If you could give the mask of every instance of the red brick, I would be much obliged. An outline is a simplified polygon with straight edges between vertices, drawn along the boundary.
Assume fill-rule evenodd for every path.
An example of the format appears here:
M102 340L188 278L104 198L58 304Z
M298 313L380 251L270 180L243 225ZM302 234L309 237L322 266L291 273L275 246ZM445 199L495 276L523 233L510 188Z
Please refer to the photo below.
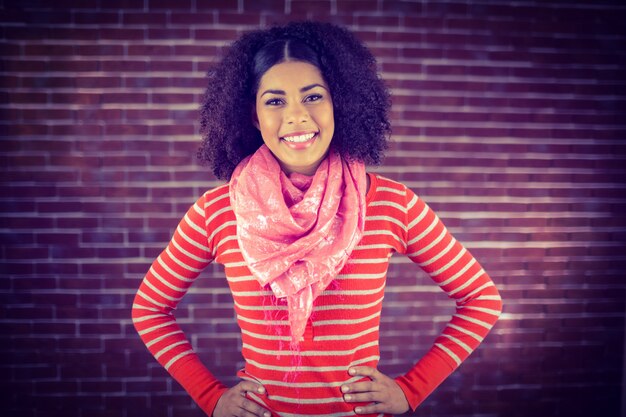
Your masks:
M91 248L83 248L71 247L62 245L60 246L54 246L50 248L50 252L52 257L56 259L60 259L69 260L79 258L93 258L95 255L95 249ZM63 281L61 285L70 284L75 281Z
M20 45L9 43L0 42L0 52L1 52L3 56L7 57L8 56L17 56L21 55L22 47L21 49Z
M147 380L145 381L130 381L126 383L126 387L127 391L132 392L140 392L138 393L147 392L154 392L165 391L167 383L165 380Z
M131 135L136 136L147 135L149 132L149 127L145 125L139 124L107 124L104 129L104 135L110 136L125 135ZM114 158L117 160L118 158Z
M235 40L238 35L237 31L229 29L195 29L194 32L194 38L200 40Z
M99 76L94 77L86 76L76 77L75 83L77 88L112 88L121 87L121 80L116 78ZM107 114L114 114L114 108L113 111L103 110L103 116Z
M140 257L140 252L139 248L132 248L108 247L100 247L97 251L97 257L105 259L117 259L125 257ZM118 288L121 286L117 285L113 285L109 280L104 284L107 288L111 287Z
M177 93L165 93L163 94L155 93L151 95L152 101L156 103L167 104L184 104L188 103L193 102L193 95L189 94Z
M196 6L197 10L202 11L210 10L214 9L217 10L221 10L238 9L238 0L196 0Z
M146 61L142 61L125 59L123 60L109 60L101 62L101 67L103 71L110 72L125 72L129 71L136 72L146 72L148 64Z
M59 187L57 190L58 196L63 198L68 197L97 197L103 195L99 187L73 187Z
M123 26L124 25L165 25L167 21L167 16L166 12L158 12L154 10L150 10L150 11L146 13L142 12L122 11L121 16ZM142 47L139 45L132 45L129 47Z
M118 380L119 381L81 381L81 392L88 393L92 393L98 396L103 392L120 392L124 389L122 381ZM95 407L100 407L95 405L91 405ZM80 409L85 410L85 407Z
M219 48L215 46L211 45L191 44L182 44L180 45L175 45L173 54L178 57L186 56L199 57L197 56L203 57L201 61L203 64L202 69L205 66L204 63L208 63L213 58L217 56L219 52ZM204 80L199 80L198 86L204 87ZM174 86L180 86L174 81L178 80L172 80Z
M163 125L160 124L151 126L150 131L150 135L165 136L170 136L174 135L178 136L183 135L192 135L196 133L194 126L190 125L171 124ZM175 160L179 158L174 158Z
M111 55L115 56L117 55L119 56L124 55L124 49L122 45L111 43L112 44L106 43L101 42L96 44L75 45L77 55L94 56Z
M129 233L128 238L129 242L168 242L171 237L171 233L165 232L157 232L152 231L148 232Z
M182 25L186 26L197 25L212 25L215 21L215 15L212 11L208 10L209 11L201 11L190 13L175 13L170 16L170 20L173 25Z
M102 367L97 367L90 364L90 362L82 361L77 360L76 363L69 364L65 364L59 367L61 371L61 378L64 379L96 379L94 378L102 379L104 376L102 371ZM77 359L81 356L77 355Z
M227 11L220 11L217 15L217 23L229 25L243 25L257 27L261 24L261 16L256 13L231 13ZM317 2L313 3L308 3L316 7ZM292 11L294 8L295 4L292 3Z
M102 153L103 151L107 153L119 151L123 151L124 149L125 142L111 138L107 140L86 140L77 139L74 144L77 151L86 152L95 152ZM82 173L82 178L87 181L94 176L96 176L100 173L87 171Z
M79 331L81 335L86 335L109 334L120 334L120 328L119 324L115 323L100 323L96 324L79 324Z
M76 333L76 324L72 323L44 322L39 321L32 324L33 328L33 332L40 334L54 334L64 336L68 336L73 337Z
M174 49L172 45L147 44L145 45L129 45L128 52L130 56L165 56L172 55Z
M55 27L54 30L48 30L46 33L46 38L51 39L56 39L60 40L67 39L72 39L90 41L94 41L102 37L106 37L107 32L111 34L120 32L123 30L106 29L101 32L105 33L99 33L99 31L92 28L60 27ZM129 38L131 34L137 34L137 32L127 32L127 38Z
M94 24L99 25L115 25L120 23L120 14L115 12L101 12L97 13L89 12L82 12L74 11L72 14L74 23L81 25L85 24L88 25Z
M102 227L110 228L113 227L122 228L127 229L125 228L141 229L144 224L143 218L121 218L117 217L106 217L102 219ZM124 209L119 212L124 213Z
M103 192L105 197L125 198L134 197L132 198L142 197L144 198L148 196L148 190L142 187L135 187L125 186L123 187L103 187Z
M74 45L50 44L41 44L36 43L32 44L25 44L23 48L25 56L45 56L52 57L59 56L64 57L75 54L76 50Z
M190 0L148 0L147 7L154 10L162 9L166 9L168 10L172 9L176 10L177 9L190 10L192 5L192 1Z
M186 39L190 39L192 31L190 28L185 27L183 28L152 28L148 29L146 35L147 39L162 39L166 40L175 39L180 39L184 40Z

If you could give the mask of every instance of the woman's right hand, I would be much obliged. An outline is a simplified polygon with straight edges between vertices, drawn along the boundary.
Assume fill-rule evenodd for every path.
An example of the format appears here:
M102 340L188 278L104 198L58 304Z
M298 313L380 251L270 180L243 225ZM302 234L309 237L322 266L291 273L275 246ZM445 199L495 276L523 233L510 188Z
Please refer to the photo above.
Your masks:
M263 395L266 391L262 385L249 381L243 381L226 391L219 399L213 412L213 417L271 417L271 413L246 397L246 392L252 392Z

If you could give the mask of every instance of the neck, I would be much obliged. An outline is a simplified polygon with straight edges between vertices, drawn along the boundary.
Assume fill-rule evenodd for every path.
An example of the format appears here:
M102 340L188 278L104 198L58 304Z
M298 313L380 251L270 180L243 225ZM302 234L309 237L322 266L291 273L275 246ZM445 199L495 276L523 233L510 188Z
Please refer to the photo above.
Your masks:
M320 164L317 164L305 167L300 166L296 167L291 167L282 163L280 163L281 168L283 172L289 176L294 173L303 174L301 175L311 176L315 175L316 171Z
M308 176L314 176L317 170L320 165L328 156L328 150L323 158L315 163L310 165L302 166L292 166L284 163L277 158L276 158L282 170L285 174L289 175L293 173L296 173Z

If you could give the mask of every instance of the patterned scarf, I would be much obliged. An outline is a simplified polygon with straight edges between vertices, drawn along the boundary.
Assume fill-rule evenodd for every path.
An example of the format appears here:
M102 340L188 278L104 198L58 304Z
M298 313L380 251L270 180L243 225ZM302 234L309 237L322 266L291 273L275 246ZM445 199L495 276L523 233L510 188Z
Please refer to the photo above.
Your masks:
M255 153L242 161L233 172L230 183L230 201L237 219L237 237L245 262L261 286L269 285L276 298L287 300L292 346L297 346L312 312L314 300L326 289L346 263L350 254L363 235L365 218L366 173L363 162L347 162L331 149L312 177L297 173L285 174L274 156L266 146L262 145Z

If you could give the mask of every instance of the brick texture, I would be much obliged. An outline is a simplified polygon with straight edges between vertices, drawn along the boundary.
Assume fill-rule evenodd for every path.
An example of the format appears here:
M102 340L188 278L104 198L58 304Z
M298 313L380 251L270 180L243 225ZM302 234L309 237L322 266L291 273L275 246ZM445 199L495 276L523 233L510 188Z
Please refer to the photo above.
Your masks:
M199 139L197 121L206 70L226 45L247 29L305 17L348 25L373 51L393 94L393 142L384 165L375 171L402 181L427 200L453 232L483 264L499 286L505 303L503 316L480 349L419 408L415 415L437 417L618 416L621 408L625 329L626 135L626 7L611 1L481 1L300 0L70 1L0 0L0 78L1 262L0 299L2 416L166 417L202 415L188 397L145 350L130 322L130 303L144 273L166 243L184 210L205 190L219 184L194 158ZM381 330L381 370L391 375L403 374L428 347L450 316L452 303L404 258L398 257L391 264ZM216 375L230 385L242 363L231 297L219 266L212 265L186 298L177 314L194 345Z

